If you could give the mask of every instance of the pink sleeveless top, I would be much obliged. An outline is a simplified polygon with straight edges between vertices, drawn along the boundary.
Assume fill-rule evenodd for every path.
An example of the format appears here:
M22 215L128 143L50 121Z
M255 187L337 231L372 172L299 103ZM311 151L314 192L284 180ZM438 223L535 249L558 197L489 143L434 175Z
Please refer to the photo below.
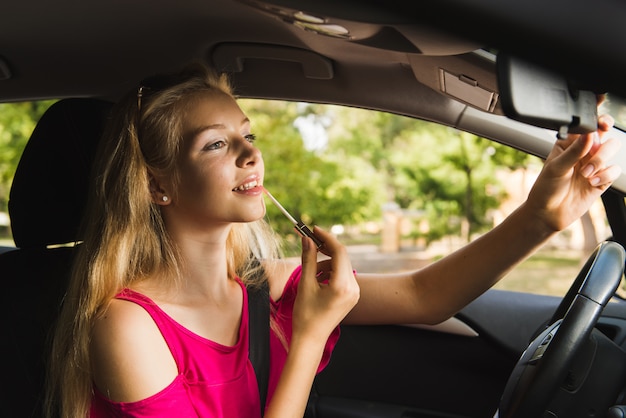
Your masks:
M119 293L116 298L131 301L143 307L152 317L166 341L178 367L179 374L169 386L154 395L136 402L112 402L94 386L90 418L119 417L167 417L186 418L190 417L223 418L251 418L260 417L260 400L255 373L249 358L249 339L248 300L244 285L238 279L243 291L243 307L238 342L233 346L225 346L204 338L190 331L175 321L146 296L128 289ZM292 330L292 312L298 285L301 275L301 266L291 274L279 301L272 301L271 315L283 331L285 339L290 342ZM270 340L270 372L266 405L270 402L286 359L287 352L277 336L271 331ZM323 357L318 368L318 373L327 365L332 351L339 337L338 327L327 342Z

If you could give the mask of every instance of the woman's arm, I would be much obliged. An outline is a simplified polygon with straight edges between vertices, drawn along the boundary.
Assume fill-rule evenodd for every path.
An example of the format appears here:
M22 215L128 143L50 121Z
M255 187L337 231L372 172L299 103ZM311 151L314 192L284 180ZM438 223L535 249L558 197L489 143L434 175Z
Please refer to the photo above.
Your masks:
M597 132L585 135L572 135L564 140L557 140L545 164L526 201L502 223L491 231L463 248L419 271L393 275L373 275L361 274L357 276L361 289L361 297L359 303L346 318L345 323L418 323L435 324L447 319L489 288L520 262L530 255L557 232L565 228L585 213L589 208L620 174L618 166L606 166L606 161L616 154L619 144L616 140L602 140L613 124L611 117L600 117Z

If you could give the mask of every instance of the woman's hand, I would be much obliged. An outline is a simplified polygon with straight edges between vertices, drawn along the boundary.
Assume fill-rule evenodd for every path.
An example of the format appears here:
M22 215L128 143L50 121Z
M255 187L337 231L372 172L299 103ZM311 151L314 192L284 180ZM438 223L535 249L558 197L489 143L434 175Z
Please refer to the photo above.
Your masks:
M615 155L621 144L615 139L605 139L607 132L612 128L614 121L609 115L603 115L598 118L598 131L582 135L570 135L565 139L557 141L547 158L543 168L530 193L526 204L531 210L547 227L551 231L560 231L582 216L597 199L621 173L620 167L613 165L607 166L607 161Z
M307 237L302 237L302 275L299 285L293 315L293 338L306 338L325 343L329 335L357 303L360 291L350 262L345 247L338 242L335 237L320 228L316 227L313 232L325 243L320 250L331 259L318 263L316 247L311 239Z
M292 334L287 358L278 384L264 416L268 418L303 417L313 381L323 354L324 347L331 333L358 301L360 291L345 249L332 235L316 227L313 232L325 243L320 250L330 258L317 264L317 248L312 240L306 236L302 238L302 273L293 310L292 327Z

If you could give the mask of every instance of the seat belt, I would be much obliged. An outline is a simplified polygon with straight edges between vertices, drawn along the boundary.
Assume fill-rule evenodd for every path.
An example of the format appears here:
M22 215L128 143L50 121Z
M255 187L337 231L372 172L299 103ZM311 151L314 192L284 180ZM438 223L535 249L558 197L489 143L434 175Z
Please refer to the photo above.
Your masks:
M270 334L269 323L270 316L269 302L269 286L267 280L264 280L262 286L246 286L249 304L248 308L249 324L249 357L254 369L256 376L259 390L261 405L261 418L264 414L268 387L269 373L269 338Z

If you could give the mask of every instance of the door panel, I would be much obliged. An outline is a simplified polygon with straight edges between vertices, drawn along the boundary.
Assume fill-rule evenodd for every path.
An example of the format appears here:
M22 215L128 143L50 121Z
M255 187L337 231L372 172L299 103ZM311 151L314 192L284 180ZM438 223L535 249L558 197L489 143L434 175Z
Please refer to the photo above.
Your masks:
M492 290L479 298L456 316L478 334L450 332L449 327L418 328L411 326L343 326L341 337L328 366L316 379L307 416L311 418L396 417L428 418L433 417L491 417L497 408L502 391L515 364L536 330L544 321L548 320L558 304L559 298Z

